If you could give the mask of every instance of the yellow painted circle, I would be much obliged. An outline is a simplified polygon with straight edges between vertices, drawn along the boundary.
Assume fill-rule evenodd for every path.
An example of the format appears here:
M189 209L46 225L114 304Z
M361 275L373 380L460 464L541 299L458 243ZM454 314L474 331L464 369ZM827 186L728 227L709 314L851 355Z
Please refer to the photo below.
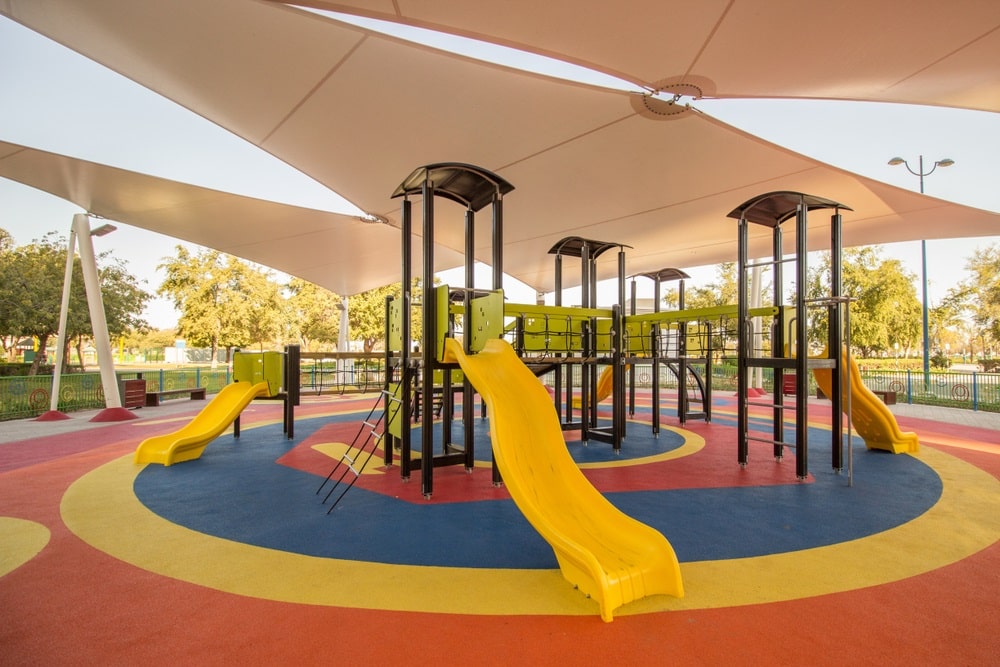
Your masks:
M32 559L49 543L51 535L49 529L43 525L32 521L9 517L0 517L0 550L0 577L6 575Z
M487 569L401 565L315 557L248 545L200 533L160 518L142 505L131 489L140 469L127 455L89 472L70 486L61 502L61 514L68 528L93 547L148 571L234 594L287 602L373 609L465 614L538 614L595 615L598 605L573 589L556 570ZM982 470L946 454L926 448L917 457L935 470L943 482L940 501L915 520L875 535L831 546L751 558L681 563L686 597L652 596L622 607L616 615L767 603L833 593L887 583L927 572L960 560L1000 540L1000 525L994 517L1000 502L1000 482ZM940 539L940 535L962 535L962 540Z

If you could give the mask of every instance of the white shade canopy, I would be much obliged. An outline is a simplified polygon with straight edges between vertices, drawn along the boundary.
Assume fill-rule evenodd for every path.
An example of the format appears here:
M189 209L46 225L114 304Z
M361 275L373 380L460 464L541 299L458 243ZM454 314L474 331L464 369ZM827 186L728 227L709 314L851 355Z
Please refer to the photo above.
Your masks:
M478 165L508 180L515 189L504 198L504 271L539 291L551 291L555 276L549 247L572 234L626 245L629 274L736 260L736 223L726 216L734 207L760 193L779 190L804 192L844 203L843 241L848 246L910 240L997 235L1000 216L913 193L822 164L741 132L697 110L643 94L663 90L699 97L769 97L893 101L1000 111L1000 5L994 2L915 3L902 10L893 2L806 3L793 0L583 3L513 1L502 3L384 0L307 4L485 39L582 64L636 83L632 94L529 74L399 40L277 2L254 0L175 0L169 3L126 0L6 0L0 13L164 95L289 163L387 224L380 224L207 190L10 144L0 144L0 175L69 199L93 213L244 257L347 295L400 279L399 203L391 193L419 165L450 161ZM447 202L438 206L436 266L459 266L463 245L462 207ZM770 255L770 233L754 229L751 254ZM490 263L489 233L477 233L477 259ZM810 233L810 247L827 247L828 235ZM598 266L599 279L616 274L611 260Z

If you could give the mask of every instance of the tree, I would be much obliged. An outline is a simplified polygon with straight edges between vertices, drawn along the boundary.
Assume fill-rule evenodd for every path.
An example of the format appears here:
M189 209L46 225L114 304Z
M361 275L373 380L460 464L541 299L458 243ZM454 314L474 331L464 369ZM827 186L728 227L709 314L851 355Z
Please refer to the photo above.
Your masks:
M7 359L12 360L19 338L14 326L15 315L14 311L13 296L10 290L14 283L15 274L13 248L13 237L5 230L0 227L0 344Z
M685 290L685 309L709 308L719 306L734 306L738 304L739 288L737 273L738 268L735 262L727 262L717 265L716 270L717 281L702 287ZM736 339L736 333L735 328L716 326L712 344L715 349L725 351L730 348ZM766 282L762 287L762 298L765 303L770 301L770 295ZM767 272L762 272L762 281L763 275Z
M679 287L670 287L665 290L661 297L661 310L675 310L679 308L680 298ZM687 299L687 293L685 290L685 299ZM688 307L687 302L686 302L684 307Z
M194 256L185 248L176 246L177 256L166 260L158 266L166 272L166 277L157 292L171 299L181 315L178 324L178 334L195 346L210 347L213 366L219 347L226 349L228 362L230 348L273 341L288 318L280 292L280 287L265 271L214 250L201 250Z
M299 278L292 278L288 285L288 305L294 325L293 329L304 350L317 351L314 349L323 344L334 345L338 343L340 330L341 296Z
M373 351L377 345L384 341L386 329L385 314L385 305L386 297L391 296L395 299L401 298L401 283L395 283L391 285L378 288L349 297L348 302L348 309L351 338L362 341L364 352L369 353ZM414 294L419 294L418 290L414 289Z
M66 243L59 247L55 238L50 235L45 239L26 246L17 247L3 253L2 284L0 297L3 307L0 316L0 328L17 338L35 336L39 339L40 354L36 356L28 374L37 374L39 365L44 361L44 351L49 338L58 332L63 278L66 260Z
M364 352L369 353L383 342L386 334L385 309L386 296L391 296L395 299L401 299L401 283L394 284L371 290L349 297L348 301L349 323L352 340L362 340ZM419 308L414 307L411 314L411 335L413 340L420 340L422 333L422 320ZM418 300L422 291L419 279L413 279L411 292Z
M99 266L98 271L105 317L108 333L112 340L122 337L133 331L142 332L148 330L149 325L141 316L147 302L151 298L151 294L141 288L138 280L128 272L126 265L121 259L112 257L110 251L98 254L98 260L111 262L103 267ZM72 337L76 342L77 354L82 370L84 366L84 357L82 350L85 340L92 339L92 326L87 308L86 318L72 317L67 320L67 347ZM82 283L82 269L78 276L75 271L73 282L74 293ZM78 299L82 296L84 303L81 307L86 308L85 302L86 296L77 294ZM64 349L62 359L67 361L69 356ZM71 328L70 322L79 328Z
M32 336L37 337L42 354L37 355L28 374L35 374L44 358L44 352L50 338L58 335L66 261L67 240L51 233L43 239L28 245L0 250L0 300L5 305L0 312L0 332L18 338ZM109 251L97 256L99 280L110 335L120 335L130 328L146 326L140 315L150 295L142 289L120 261L116 260L102 268L101 263L108 261ZM80 261L77 256L74 260L66 327L66 347L61 356L65 368L68 346L74 338L80 345L85 337L93 337Z
M724 305L735 305L738 301L737 265L733 262L721 263L716 269L717 282L711 283L703 287L698 287L685 290L685 309L692 309L705 308Z
M915 347L921 336L921 307L913 283L915 276L905 271L900 261L883 259L879 245L844 250L841 263L842 279L842 295L850 297L851 343L864 357L889 351L898 343L904 349ZM820 265L810 271L807 298L815 299L830 296L830 279L831 263L829 253L823 253ZM828 339L828 317L826 308L810 309L808 329L810 344L823 347Z
M973 329L973 342L982 351L994 348L1000 340L1000 247L992 245L984 249L977 249L967 261L965 268L970 272L971 277L950 290L942 305L947 305L964 315L968 315Z

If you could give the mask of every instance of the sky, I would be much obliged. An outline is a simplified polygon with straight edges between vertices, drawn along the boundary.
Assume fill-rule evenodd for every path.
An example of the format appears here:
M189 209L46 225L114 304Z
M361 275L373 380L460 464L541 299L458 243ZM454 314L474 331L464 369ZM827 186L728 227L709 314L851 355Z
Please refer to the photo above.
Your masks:
M361 212L319 183L207 121L112 72L0 16L0 139L179 181L329 211L357 214ZM918 190L920 180L903 166L888 166L888 159L899 155L915 169L920 155L925 157L925 173L935 161L950 157L956 164L937 170L925 179L926 194L1000 213L1000 114L904 105L813 101L701 100L692 104L712 116L791 149L848 170L901 187ZM82 212L76 205L0 177L0 227L9 231L20 246L53 232L67 238L73 214ZM96 252L108 250L124 261L146 290L155 293L164 276L156 267L180 245L196 250L196 246L116 222L117 232L94 239ZM932 307L966 275L964 266L975 250L1000 244L1000 228L996 237L927 241L929 300ZM913 242L883 245L883 257L899 259L913 276L920 296L921 243ZM175 326L177 313L167 300L154 298L144 314L155 329ZM512 281L505 285L512 302L534 302L534 290ZM690 288L714 281L714 267L686 268L691 275ZM650 281L640 281L640 298L652 287Z

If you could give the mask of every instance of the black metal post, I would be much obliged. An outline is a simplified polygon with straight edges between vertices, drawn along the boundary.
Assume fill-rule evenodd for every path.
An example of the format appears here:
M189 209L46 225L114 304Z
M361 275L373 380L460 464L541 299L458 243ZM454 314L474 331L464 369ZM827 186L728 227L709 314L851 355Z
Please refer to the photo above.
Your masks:
M423 327L421 387L421 487L424 498L430 498L433 491L433 469L434 447L433 418L433 373L435 365L436 317L436 299L434 294L434 185L430 180L425 180L422 187L423 231L422 323Z

